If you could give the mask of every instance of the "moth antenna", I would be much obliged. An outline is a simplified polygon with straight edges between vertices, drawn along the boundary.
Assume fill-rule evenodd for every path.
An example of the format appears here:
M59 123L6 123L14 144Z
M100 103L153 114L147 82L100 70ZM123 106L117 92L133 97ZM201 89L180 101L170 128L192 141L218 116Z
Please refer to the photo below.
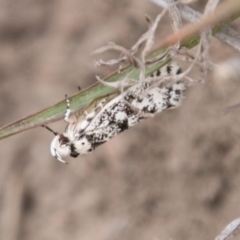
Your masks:
M54 131L54 130L49 127L45 125L43 125L41 126L45 128L49 131L52 132L55 136L59 134L58 133Z
M64 120L68 122L70 118L71 110L70 105L70 101L67 94L65 94L66 108L65 113L64 117L65 115L64 119L66 119Z

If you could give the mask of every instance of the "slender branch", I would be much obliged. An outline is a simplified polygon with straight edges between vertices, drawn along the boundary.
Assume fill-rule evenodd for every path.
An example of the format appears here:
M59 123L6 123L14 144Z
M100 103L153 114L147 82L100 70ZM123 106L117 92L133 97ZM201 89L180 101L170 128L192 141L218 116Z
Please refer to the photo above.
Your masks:
M222 232L215 240L229 240L233 238L240 233L240 218L236 219L226 226L226 227Z
M231 15L235 14L240 15L240 1L233 0L229 0L221 4L221 5L214 14L203 18L202 21L198 21L203 15L190 8L186 6L180 5L178 7L181 17L190 22L195 22L196 24L187 26L177 33L171 35L163 40L158 47L165 47L173 44L177 41L193 35L200 31L204 28L208 26L213 25L225 20L231 16ZM224 30L218 31L215 35L218 39L230 45L236 49L240 51L240 42L238 41L236 36L239 35L232 29L228 27ZM162 7L166 8L169 4L169 0L149 0ZM223 26L220 27L223 28Z

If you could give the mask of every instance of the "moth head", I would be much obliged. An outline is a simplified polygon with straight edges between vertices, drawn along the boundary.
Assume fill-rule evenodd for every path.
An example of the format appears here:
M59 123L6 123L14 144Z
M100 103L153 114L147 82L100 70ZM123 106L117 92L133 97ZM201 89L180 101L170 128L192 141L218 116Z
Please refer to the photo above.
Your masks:
M93 151L93 147L91 143L87 138L85 135L79 136L75 136L77 137L73 140L67 133L60 134L54 131L50 128L44 125L42 126L52 132L55 136L51 143L50 149L52 156L53 156L59 161L64 163L68 163L62 159L65 157L70 156L75 158L79 156L80 155L84 155L89 153Z
M91 142L84 136L78 138L73 141L72 142L66 133L63 134L57 134L52 141L50 149L51 150L51 154L61 162L65 163L67 162L63 160L63 156L64 157L70 156L75 158L79 156L79 155L83 155L91 153L93 149Z
M76 157L79 155L74 149L73 145L70 140L68 136L65 134L57 134L52 141L50 148L51 154L61 162L65 163L67 162L63 160L63 157L69 156Z

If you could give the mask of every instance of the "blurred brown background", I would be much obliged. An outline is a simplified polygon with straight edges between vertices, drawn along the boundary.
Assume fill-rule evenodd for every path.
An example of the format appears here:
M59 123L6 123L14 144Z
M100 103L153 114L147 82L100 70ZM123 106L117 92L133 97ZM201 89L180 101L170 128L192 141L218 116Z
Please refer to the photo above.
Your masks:
M140 124L97 149L93 154L75 159L68 159L69 166L60 163L50 156L49 146L53 136L44 129L34 129L0 141L0 240L7 240L116 240L146 240L159 239L190 240L214 239L228 222L240 216L240 118L240 109L225 115L221 113L226 107L239 101L240 84L230 81L221 83L209 75L206 83L193 86L187 91L185 100L180 108L165 112ZM95 74L105 76L111 72L111 68L97 69L93 66L94 59L89 53L110 40L129 48L147 28L144 18L145 12L154 18L161 9L145 0L99 0L20 0L0 0L0 125L2 126L54 104L63 99L66 92L69 96L77 92L77 86L85 87L95 82ZM238 54L233 50L214 39L211 50L211 59L216 62ZM167 17L162 21L158 31L158 39L171 31ZM50 125L57 131L64 130L65 122ZM203 9L205 1L201 1L191 6L197 9ZM234 22L231 27L239 29L239 22Z

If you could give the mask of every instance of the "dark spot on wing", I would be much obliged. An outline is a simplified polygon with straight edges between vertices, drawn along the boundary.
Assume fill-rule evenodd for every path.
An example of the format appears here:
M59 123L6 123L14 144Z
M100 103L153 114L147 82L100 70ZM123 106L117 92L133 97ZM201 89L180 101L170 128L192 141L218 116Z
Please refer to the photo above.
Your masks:
M65 135L61 134L59 139L59 143L62 145L65 145L69 143L69 138L64 136Z
M177 74L181 74L182 73L182 69L180 68L179 67L176 73Z
M156 72L156 76L160 76L161 74L161 72L159 68Z
M175 94L178 95L182 94L180 93L182 92L178 89L179 90L175 90Z
M172 72L172 66L170 65L168 65L166 69L168 74L170 75Z
M79 156L79 153L75 152L71 152L70 155L71 157L75 158Z
M121 130L121 132L122 132L128 129L129 128L128 123L128 119L125 119L124 121L118 124L118 125Z
M79 153L77 152L75 147L74 144L72 144L70 145L70 149L71 151L70 156L75 158L79 156Z

